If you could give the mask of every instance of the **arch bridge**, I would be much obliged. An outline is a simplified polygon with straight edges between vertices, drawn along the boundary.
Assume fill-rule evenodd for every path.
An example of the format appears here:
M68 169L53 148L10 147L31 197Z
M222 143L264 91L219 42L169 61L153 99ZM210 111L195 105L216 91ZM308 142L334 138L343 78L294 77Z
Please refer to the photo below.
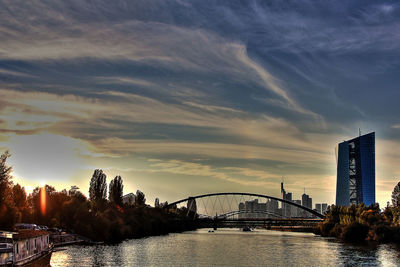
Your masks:
M287 200L267 195L251 193L226 192L220 193L212 193L188 197L169 204L163 207L170 212L177 212L191 219L196 220L224 219L225 220L242 220L249 219L256 220L275 219L282 219L286 220L290 219L301 220L317 219L319 221L325 217L323 214L297 203Z

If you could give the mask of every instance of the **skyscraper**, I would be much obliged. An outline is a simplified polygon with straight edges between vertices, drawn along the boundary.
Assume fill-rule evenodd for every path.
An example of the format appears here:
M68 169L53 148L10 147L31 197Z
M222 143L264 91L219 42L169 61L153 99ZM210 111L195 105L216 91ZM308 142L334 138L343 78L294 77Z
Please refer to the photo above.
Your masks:
M291 205L286 203L282 203L282 215L286 217L290 217L291 215L292 206ZM283 184L283 182L281 182L281 198L285 200L292 201L292 193L288 192L285 191Z
M337 177L336 200L336 205L343 206L348 206L354 204L364 203L368 206L375 203L375 133L374 132L343 142L338 145L337 158Z

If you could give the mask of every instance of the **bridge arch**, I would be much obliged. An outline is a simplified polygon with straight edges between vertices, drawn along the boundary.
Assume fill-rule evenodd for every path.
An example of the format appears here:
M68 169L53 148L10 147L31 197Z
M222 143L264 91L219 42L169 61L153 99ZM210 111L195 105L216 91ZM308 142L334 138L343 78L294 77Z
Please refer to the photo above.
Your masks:
M252 212L236 210L236 211L227 212L227 213L216 216L217 219L222 218L226 218L231 217L236 215L252 213L250 214L272 215L282 218L289 218L289 217L278 214L273 212L265 211L256 211Z
M226 196L230 195L235 196L249 196L253 197L264 198L278 201L295 207L310 213L314 215L319 218L325 218L325 216L316 211L296 203L283 199L267 195L252 193L227 192L222 192L218 193L212 193L193 196L173 202L163 207L163 208L168 210L169 209L174 206L188 201L191 200L201 199L214 196Z

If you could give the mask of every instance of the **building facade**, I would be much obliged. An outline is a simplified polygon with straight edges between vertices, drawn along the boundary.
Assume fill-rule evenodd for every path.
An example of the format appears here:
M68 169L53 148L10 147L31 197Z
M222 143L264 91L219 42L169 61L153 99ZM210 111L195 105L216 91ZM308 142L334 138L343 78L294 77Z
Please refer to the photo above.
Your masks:
M341 206L349 206L353 204L358 204L363 203L368 206L375 203L375 133L373 132L347 141L342 142L338 145L337 156L337 177L336 200L336 205Z

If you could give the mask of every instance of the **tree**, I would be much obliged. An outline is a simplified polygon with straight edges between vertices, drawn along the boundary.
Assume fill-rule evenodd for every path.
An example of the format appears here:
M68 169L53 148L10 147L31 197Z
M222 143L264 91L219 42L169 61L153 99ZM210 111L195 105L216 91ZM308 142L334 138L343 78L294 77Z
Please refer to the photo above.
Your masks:
M394 188L393 192L392 193L392 203L394 207L396 207L400 206L400 181Z
M113 180L112 179L109 185L109 200L110 202L120 206L122 205L123 187L123 182L121 176L117 175Z
M13 186L12 190L14 203L17 208L25 208L27 204L26 202L27 198L26 191L25 193L25 188L21 186L18 184L17 184Z
M7 158L11 156L8 151L5 151L0 157L0 205L1 205L5 202L6 196L6 191L9 187L11 182L12 177L11 177L10 173L12 169L11 167L7 167L6 163L7 159Z
M101 203L106 199L107 193L106 175L104 174L102 170L96 168L90 182L89 195L91 201L97 205Z
M42 214L41 197L41 191L43 187L36 187L28 197L28 203L29 201L32 208L32 210L33 216L35 221L40 224L47 225L49 224L50 220L53 215L55 210L59 208L58 206L53 204L51 200L52 200L52 196L56 193L56 191L54 187L46 184L44 187L45 192L45 198L46 198L44 210L45 210L45 214Z
M14 207L16 211L16 222L22 222L30 219L30 209L27 202L27 195L25 191L25 188L21 186L17 184L13 186L11 191L14 204Z
M135 205L140 206L144 206L145 204L146 199L145 198L145 194L139 190L137 190L136 194Z

